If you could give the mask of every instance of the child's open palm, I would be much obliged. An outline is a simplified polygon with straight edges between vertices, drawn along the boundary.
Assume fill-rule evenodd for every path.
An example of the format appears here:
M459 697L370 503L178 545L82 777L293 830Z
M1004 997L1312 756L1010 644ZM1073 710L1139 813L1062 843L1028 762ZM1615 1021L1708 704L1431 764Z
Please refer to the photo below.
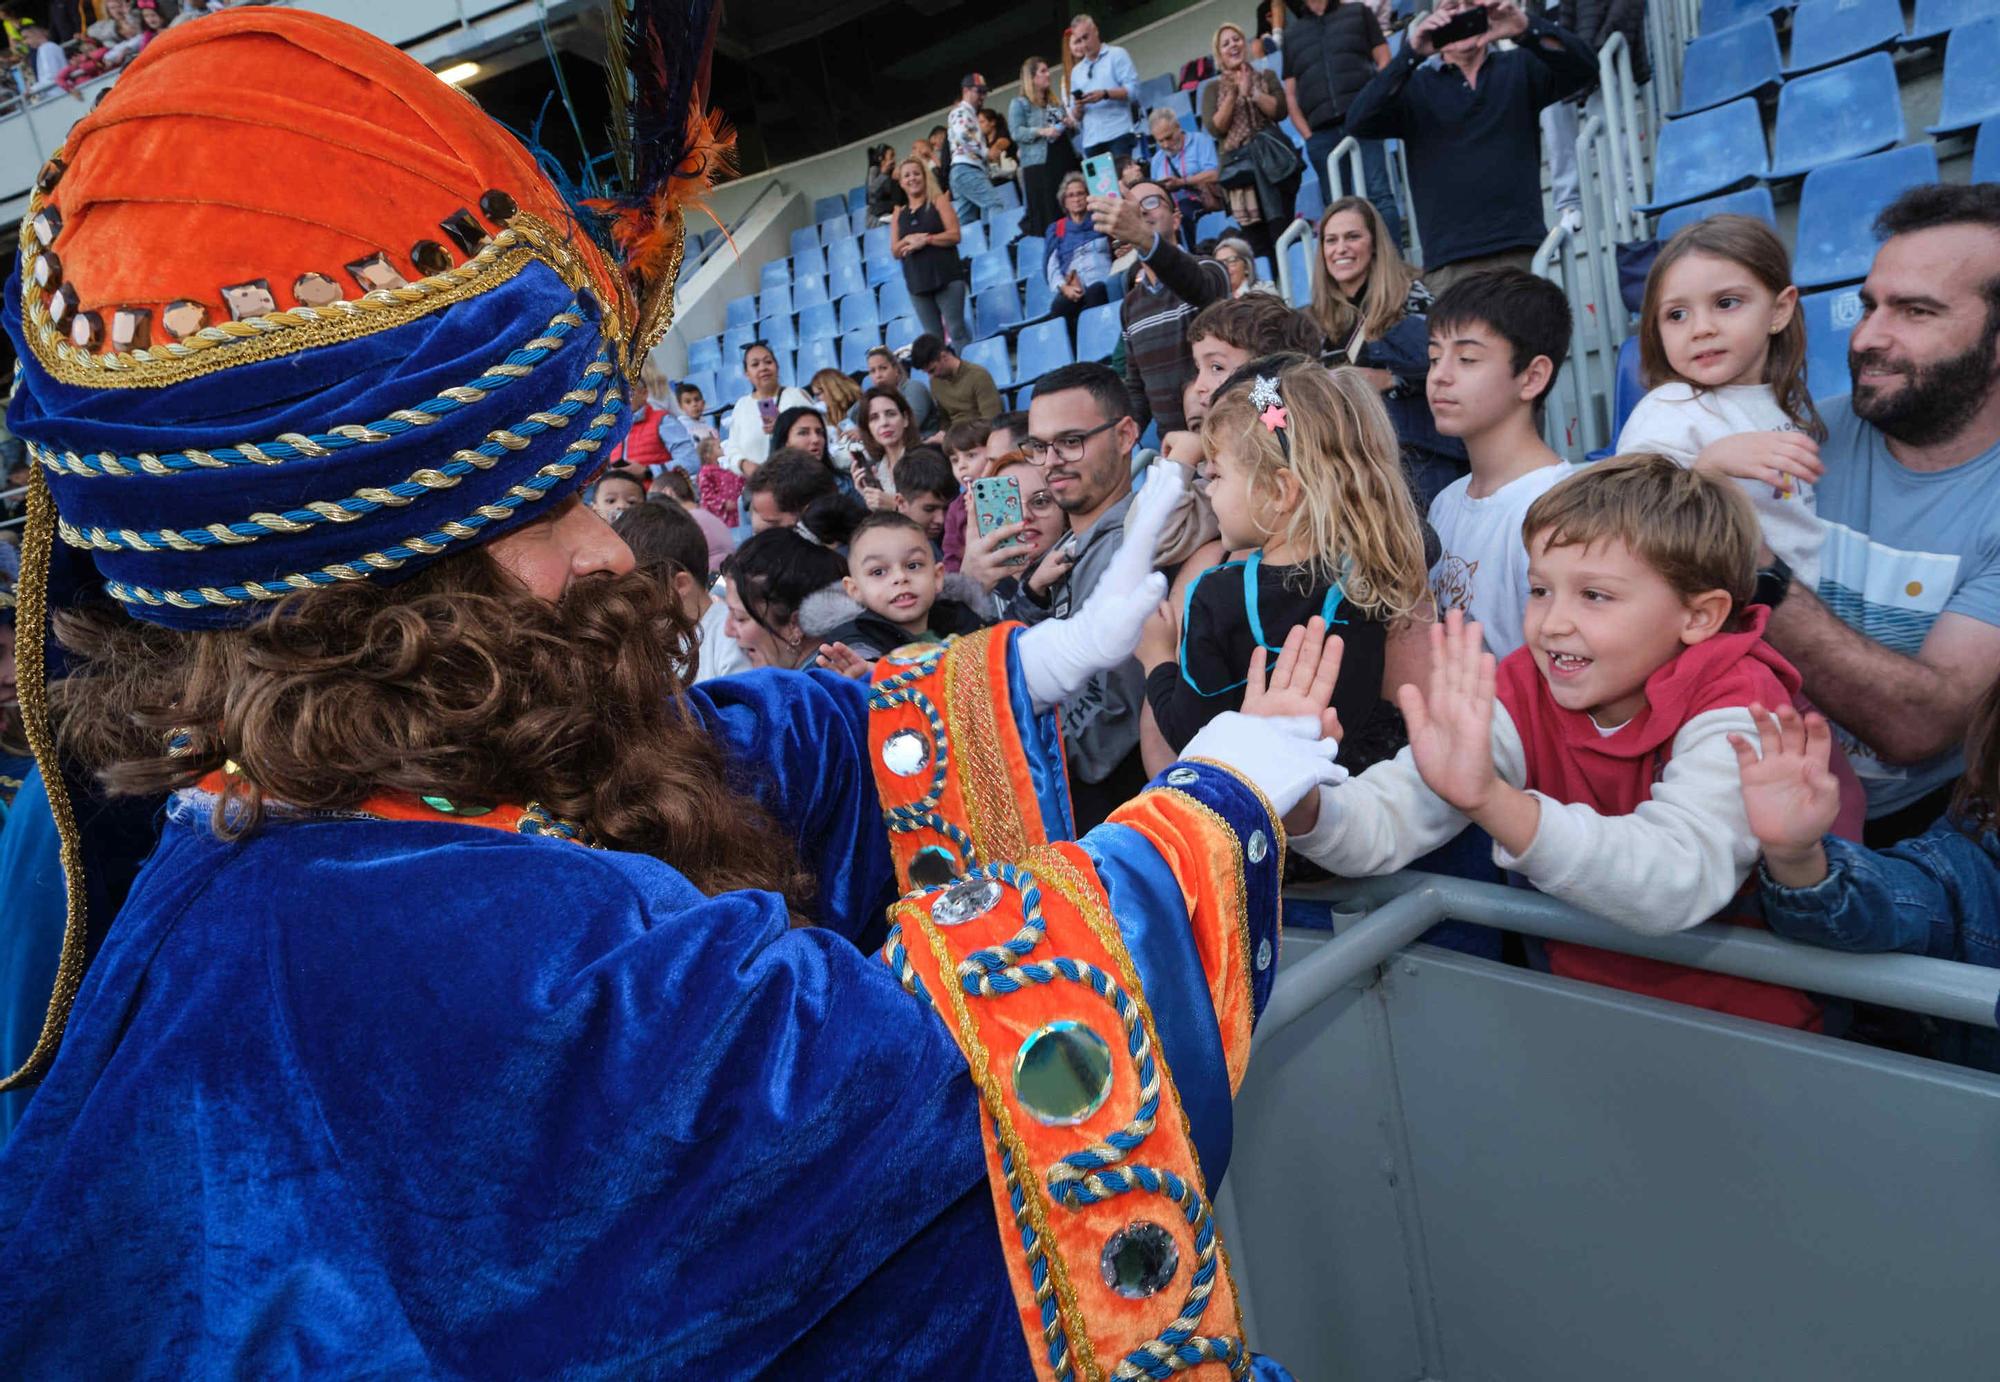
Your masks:
M1839 808L1839 783L1830 768L1831 734L1827 721L1816 712L1802 717L1791 705L1780 706L1774 714L1759 703L1749 708L1758 731L1759 745L1754 749L1744 735L1732 734L1728 738L1737 756L1748 823L1767 853L1797 854L1814 849L1833 825Z
M1243 706L1244 714L1275 718L1310 717L1318 721L1320 736L1338 741L1344 736L1337 713L1330 704L1338 679L1344 648L1341 638L1327 635L1325 622L1316 615L1304 625L1296 626L1288 633L1274 668L1266 675L1266 650L1261 646L1254 650L1248 670Z
M1431 626L1432 664L1428 694L1409 683L1399 688L1398 699L1407 723L1410 746L1420 775L1433 792L1459 811L1470 814L1483 810L1499 779L1493 763L1491 740L1495 685L1495 660L1484 648L1480 624L1464 620L1462 612L1453 609L1442 626Z

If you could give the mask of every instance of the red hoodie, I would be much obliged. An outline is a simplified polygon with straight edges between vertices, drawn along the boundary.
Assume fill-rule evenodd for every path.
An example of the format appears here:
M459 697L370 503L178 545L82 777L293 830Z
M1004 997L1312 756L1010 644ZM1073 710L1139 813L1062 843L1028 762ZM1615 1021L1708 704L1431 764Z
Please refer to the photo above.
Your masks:
M1562 803L1588 806L1603 815L1628 815L1649 798L1669 759L1675 735L1695 716L1718 709L1790 703L1801 682L1798 672L1761 637L1770 612L1764 606L1750 606L1740 631L1722 633L1684 650L1656 671L1645 684L1645 706L1615 734L1603 737L1587 713L1561 708L1525 645L1500 663L1496 691L1521 736L1526 764L1526 787ZM1548 941L1545 947L1555 974L1792 1027L1818 1029L1819 1009L1802 991L1572 944ZM1731 912L1715 918L1740 925L1762 925L1750 915Z

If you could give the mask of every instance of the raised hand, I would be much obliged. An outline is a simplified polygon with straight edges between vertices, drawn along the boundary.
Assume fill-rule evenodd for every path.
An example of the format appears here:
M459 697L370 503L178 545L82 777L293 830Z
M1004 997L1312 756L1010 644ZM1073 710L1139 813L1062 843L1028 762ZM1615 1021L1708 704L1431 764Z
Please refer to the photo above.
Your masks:
M1465 620L1461 611L1451 610L1442 626L1434 625L1430 631L1433 657L1428 694L1408 683L1398 689L1398 701L1406 719L1410 745L1420 775L1433 792L1469 817L1484 810L1500 782L1492 758L1491 736L1495 690L1495 659L1485 651L1479 624Z
M1242 711L1249 715L1276 718L1310 717L1318 721L1322 737L1338 741L1344 736L1337 713L1330 705L1345 648L1339 636L1328 636L1324 621L1316 616L1303 625L1292 628L1266 681L1266 650L1260 646L1251 655Z
M823 646L815 657L820 666L841 676L864 680L870 677L872 670L872 663L861 656L844 643L836 641Z
M1697 455L1693 468L1771 485L1777 496L1787 497L1794 491L1796 481L1816 482L1825 474L1817 443L1807 434L1796 432L1761 431L1734 434L1709 444Z
M1825 718L1814 712L1803 717L1790 705L1781 705L1774 713L1759 703L1749 708L1759 736L1756 748L1741 734L1728 735L1737 757L1748 824L1760 842L1775 877L1791 886L1807 886L1825 877L1826 867L1821 841L1835 821L1840 802L1838 781L1830 769L1831 731Z

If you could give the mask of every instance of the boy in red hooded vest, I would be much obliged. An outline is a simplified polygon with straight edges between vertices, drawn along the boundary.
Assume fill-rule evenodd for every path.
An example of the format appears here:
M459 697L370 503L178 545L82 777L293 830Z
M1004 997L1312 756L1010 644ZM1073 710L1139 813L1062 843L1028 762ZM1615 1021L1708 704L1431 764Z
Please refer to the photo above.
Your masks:
M1752 733L1749 705L1790 703L1799 675L1760 637L1769 611L1750 604L1759 539L1755 515L1737 488L1657 455L1615 457L1557 484L1528 509L1522 533L1531 555L1524 645L1499 664L1482 649L1480 628L1453 611L1434 633L1429 694L1407 684L1400 693L1411 742L1396 758L1320 794L1318 823L1295 846L1325 868L1351 877L1390 872L1455 836L1469 820L1494 836L1494 860L1543 891L1635 931L1663 935L1716 917L1740 891L1760 851L1745 815L1731 733ZM1818 1007L1802 992L1571 944L1546 944L1555 973L1795 1027L1817 1027Z

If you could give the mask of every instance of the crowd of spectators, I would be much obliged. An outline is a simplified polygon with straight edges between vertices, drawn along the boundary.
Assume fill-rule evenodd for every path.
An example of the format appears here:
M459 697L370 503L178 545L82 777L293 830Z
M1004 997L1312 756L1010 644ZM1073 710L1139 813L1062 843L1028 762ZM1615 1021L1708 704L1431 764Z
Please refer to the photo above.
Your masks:
M5 36L9 87L0 109L36 103L62 93L78 95L84 85L131 62L161 31L237 4L269 3L273 0L50 0L44 20L26 17L27 5L0 5L0 33Z

